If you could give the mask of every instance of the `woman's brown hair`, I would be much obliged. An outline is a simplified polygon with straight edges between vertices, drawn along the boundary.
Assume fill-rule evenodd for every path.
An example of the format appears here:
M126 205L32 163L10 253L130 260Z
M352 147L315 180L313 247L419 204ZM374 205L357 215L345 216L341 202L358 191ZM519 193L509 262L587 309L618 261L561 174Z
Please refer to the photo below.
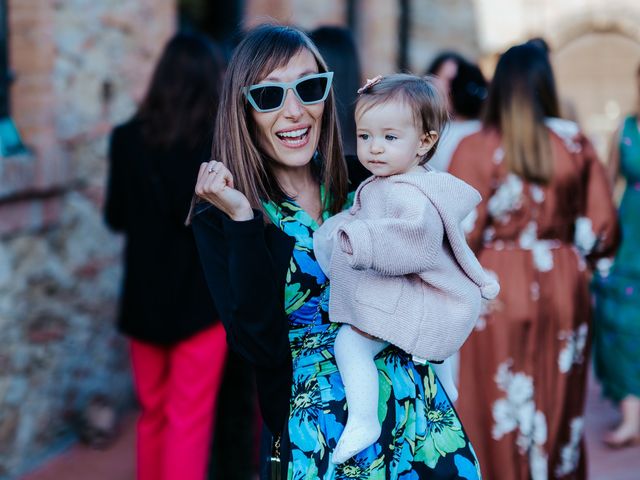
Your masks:
M501 132L504 152L504 158L509 170L532 182L547 184L553 176L553 162L549 131L545 124L545 118L560 116L554 78L552 69L547 53L539 47L531 44L523 44L511 48L500 57L490 88L483 125L496 128Z
M277 203L288 197L273 174L270 160L260 149L257 137L259 133L253 124L249 104L240 89L258 83L274 70L286 66L291 59L303 49L310 51L315 58L320 72L327 72L327 65L310 39L302 32L292 27L275 25L262 25L250 31L237 47L229 64L223 86L216 124L212 149L212 159L220 161L231 171L236 188L246 195L253 208L262 209L262 201L273 201ZM341 211L346 200L347 190L347 173L339 131L333 93L329 94L325 103L317 154L312 163L327 193L325 206L332 214Z
M136 118L141 121L144 139L150 145L162 148L166 148L178 142L184 142L188 147L193 148L210 141L219 100L224 68L224 60L218 46L201 34L181 32L176 34L166 45L152 76L147 92L136 114Z

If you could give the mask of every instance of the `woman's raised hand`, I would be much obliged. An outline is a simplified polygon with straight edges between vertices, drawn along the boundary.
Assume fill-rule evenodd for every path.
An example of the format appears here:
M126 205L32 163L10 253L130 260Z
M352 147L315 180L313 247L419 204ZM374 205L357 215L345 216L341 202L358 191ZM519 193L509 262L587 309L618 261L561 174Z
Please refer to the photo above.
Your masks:
M253 212L250 204L246 196L242 193L234 188L233 176L229 170L220 162L213 160L201 164L195 189L195 193L200 197L212 204L225 213L232 219L236 221L243 221L253 219Z

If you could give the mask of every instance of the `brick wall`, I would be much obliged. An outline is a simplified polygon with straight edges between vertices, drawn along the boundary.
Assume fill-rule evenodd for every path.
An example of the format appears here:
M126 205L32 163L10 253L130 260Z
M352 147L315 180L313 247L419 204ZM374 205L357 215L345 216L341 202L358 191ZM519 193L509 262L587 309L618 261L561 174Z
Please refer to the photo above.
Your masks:
M101 211L106 171L107 136L113 125L128 118L145 89L151 69L166 39L173 32L175 21L175 0L9 0L10 64L16 78L11 91L12 115L31 153L0 160L0 327L3 333L0 339L0 478L12 478L35 465L73 437L70 418L94 393L108 393L120 407L133 402L124 341L113 329L121 272L120 263L121 239L109 233L103 225Z
M471 56L478 54L477 22L476 13L472 0L414 0L410 2L409 66L414 72L421 73L436 53L443 48L456 49ZM363 73L367 77L396 71L398 54L400 2L385 0L359 0L357 4L356 21L357 25L356 38L361 56ZM347 25L347 0L318 1L300 0L246 0L245 24L251 25L270 20L296 25L304 29L311 29L324 25Z

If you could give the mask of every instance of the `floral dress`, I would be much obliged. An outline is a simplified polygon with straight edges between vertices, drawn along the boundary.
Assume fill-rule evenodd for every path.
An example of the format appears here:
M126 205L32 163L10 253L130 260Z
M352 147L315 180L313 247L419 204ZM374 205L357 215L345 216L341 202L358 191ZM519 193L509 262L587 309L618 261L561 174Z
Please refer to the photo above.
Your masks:
M460 351L459 387L461 392L457 407L474 444L486 478L505 480L582 480L586 478L584 442L584 403L590 352L591 313L588 280L588 265L597 257L609 254L616 242L616 217L605 172L588 141L580 135L575 124L556 120L549 135L554 163L553 177L547 185L534 184L509 171L505 160L501 136L496 130L487 129L465 138L458 147L450 165L450 172L474 186L483 199L463 226L468 232L468 241L484 268L496 274L502 287L497 298L486 304L474 331Z
M599 263L593 284L596 299L595 306L594 352L595 372L603 387L603 394L615 401L620 401L630 394L640 398L640 294L640 220L637 213L640 207L640 132L636 116L630 116L625 119L619 144L620 162L620 172L627 182L626 188L619 209L619 216L622 233L622 241L612 266L604 259Z
M319 225L293 201L286 201L278 205L272 203L263 205L272 222L296 240L285 286L285 309L290 321L289 336L293 360L293 383L288 427L291 449L288 465L288 480L366 479L371 480L465 479L476 480L481 478L479 466L471 444L454 409L431 368L415 365L407 354L392 346L385 349L376 358L380 379L379 414L382 426L382 434L377 442L345 463L337 466L331 462L331 455L347 421L347 408L344 389L334 358L334 341L340 324L330 322L328 316L329 283L314 257L312 235ZM329 213L325 212L322 219L329 218Z

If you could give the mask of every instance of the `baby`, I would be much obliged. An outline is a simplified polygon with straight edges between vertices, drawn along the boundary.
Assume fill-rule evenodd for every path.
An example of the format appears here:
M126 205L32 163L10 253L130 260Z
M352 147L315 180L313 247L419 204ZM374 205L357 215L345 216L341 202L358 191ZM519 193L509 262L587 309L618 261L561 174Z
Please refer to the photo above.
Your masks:
M377 415L378 405L378 373L373 358L390 343L411 354L416 361L440 362L457 352L472 330L479 315L482 298L493 299L499 291L498 283L483 270L465 240L461 222L480 202L480 195L471 186L448 174L438 172L425 165L435 151L439 135L447 122L446 102L431 80L404 74L395 74L370 80L360 91L356 106L357 150L359 161L374 175L362 183L356 192L352 208L327 220L314 235L314 248L318 262L331 280L329 307L330 320L342 323L335 341L335 357L344 384L348 408L348 421L332 456L333 463L342 463L375 442L381 430ZM449 397L457 397L448 362L431 364Z

